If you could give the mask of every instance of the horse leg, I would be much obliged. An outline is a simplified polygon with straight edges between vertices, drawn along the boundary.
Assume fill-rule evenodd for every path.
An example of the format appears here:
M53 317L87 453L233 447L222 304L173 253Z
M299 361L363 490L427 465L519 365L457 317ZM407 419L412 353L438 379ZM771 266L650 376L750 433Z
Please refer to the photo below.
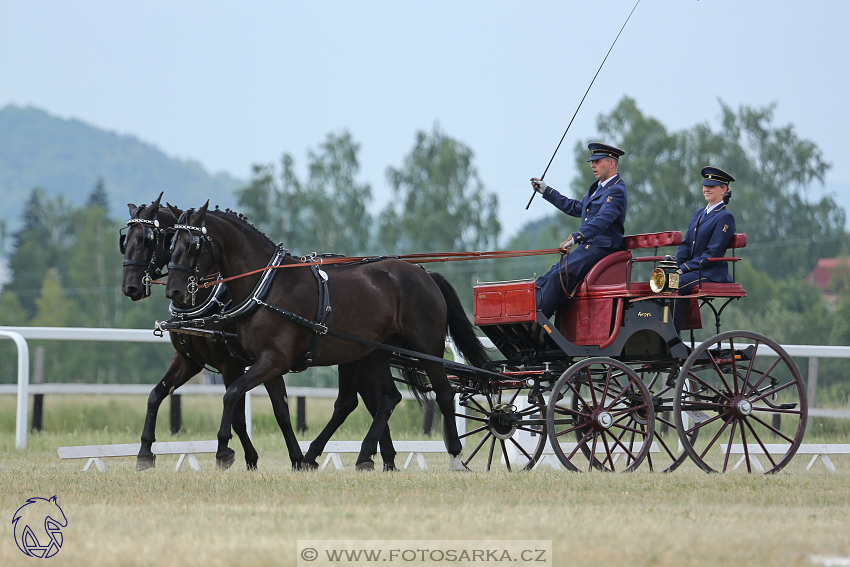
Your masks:
M286 388L283 376L279 376L271 379L265 383L266 390L268 391L276 420L283 434L293 469L300 469L304 458L294 431L292 427L287 395Z
M383 471L395 471L399 470L395 465L396 452L393 445L391 437L389 423L380 436L379 442L383 464ZM364 376L358 373L357 382L357 391L362 399L367 409L374 419L377 411L377 399L374 391L369 386L368 379Z
M339 365L339 387L338 396L334 404L334 411L328 423L310 445L307 452L304 456L304 463L307 468L319 468L316 459L322 452L328 441L348 416L358 405L356 385L360 360Z
M152 445L155 440L155 430L158 411L161 404L170 393L184 384L201 370L200 365L184 357L176 352L165 375L153 388L148 398L146 418L141 437L141 445L137 457L136 470L141 471L155 467L155 456L152 452Z
M246 393L258 385L268 380L275 375L280 375L279 370L272 367L268 360L258 361L228 387L223 398L223 408L221 424L217 435L218 445L216 456L216 465L219 470L224 470L230 467L235 460L235 452L227 445L232 437L231 428L234 422L234 413L240 401L244 404L244 397ZM244 422L244 408L242 412Z
M247 422L245 412L245 396L236 401L234 409L232 428L234 434L238 437L243 448L247 470L257 470L258 454L247 432Z
M355 466L356 470L374 470L374 464L371 458L377 451L379 438L386 432L388 433L388 421L394 409L402 398L395 385L391 372L389 361L389 352L377 350L363 358L363 371L369 378L369 383L373 389L376 403L376 409L372 423L362 444Z
M445 444L450 457L450 470L469 470L463 464L461 459L462 445L460 441L455 420L454 392L447 378L444 365L437 362L421 361L422 368L429 376L438 406L443 416Z
M240 440L245 456L247 470L257 470L258 454L247 432L247 425L245 411L245 401L244 396L238 400L234 409L233 424L233 431ZM223 364L221 370L223 381L226 388L229 388L244 372L244 364L237 361L232 363Z

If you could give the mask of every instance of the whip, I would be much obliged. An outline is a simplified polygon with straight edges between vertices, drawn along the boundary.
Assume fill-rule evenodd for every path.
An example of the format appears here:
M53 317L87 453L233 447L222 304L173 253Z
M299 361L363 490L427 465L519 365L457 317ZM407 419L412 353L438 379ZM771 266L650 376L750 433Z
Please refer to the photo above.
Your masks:
M593 78L566 129L554 152L552 157L546 167L540 179L543 180L561 145L588 93L617 41L630 18L640 2L640 0L638 0L620 30ZM528 210L529 207L538 191L534 191L525 209Z

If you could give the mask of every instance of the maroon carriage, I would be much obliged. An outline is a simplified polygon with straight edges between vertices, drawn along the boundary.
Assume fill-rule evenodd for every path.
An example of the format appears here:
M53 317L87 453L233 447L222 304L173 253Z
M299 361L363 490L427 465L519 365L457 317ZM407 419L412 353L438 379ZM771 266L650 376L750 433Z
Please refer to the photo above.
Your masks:
M683 237L679 231L627 236L624 249L598 262L576 288L567 307L556 314L554 325L536 310L534 280L480 284L474 288L475 322L502 355L500 377L484 382L462 373L454 379L466 422L465 464L483 454L487 468L527 469L538 466L548 447L568 470L634 471L645 459L653 471L672 471L689 457L704 471L754 470L779 471L792 459L802 439L808 413L801 374L790 356L771 339L748 331L721 332L721 313L732 301L746 296L746 291L734 279L735 250L746 246L745 234L736 234L730 245L731 256L708 259L733 263L733 283L702 283L690 296L677 296L675 264L658 255L658 249L678 245ZM700 306L710 307L717 333L697 344L693 331L702 328ZM634 281L635 267L651 261L654 267L648 281ZM688 331L691 339L685 343L674 325L675 302L682 302L682 336ZM636 256L635 251L654 249L653 256Z

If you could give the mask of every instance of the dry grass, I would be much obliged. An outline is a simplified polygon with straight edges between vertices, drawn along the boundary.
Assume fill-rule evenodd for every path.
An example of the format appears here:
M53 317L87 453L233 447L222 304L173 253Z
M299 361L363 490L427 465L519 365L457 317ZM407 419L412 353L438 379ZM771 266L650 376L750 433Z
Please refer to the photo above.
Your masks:
M812 555L850 557L850 458L833 459L840 472L828 473L820 463L806 473L807 457L797 457L789 471L774 476L706 475L689 466L668 476L641 471L630 475L580 474L542 470L531 473L448 473L443 455L428 458L433 470L385 474L328 471L292 473L278 434L259 431L255 439L261 456L259 472L243 472L240 451L236 467L223 473L212 470L213 456L200 456L202 472L172 471L176 457L160 458L158 469L137 473L132 470L133 459L110 459L107 473L81 472L83 461L61 462L56 455L56 446L138 441L138 428L118 424L113 428L72 433L50 432L30 437L27 451L14 450L14 433L4 429L0 435L0 501L7 520L0 522L0 566L29 565L35 560L24 557L13 542L11 516L30 496L57 497L69 520L63 548L50 565L185 565L190 566L295 565L297 539L552 539L555 565L799 565ZM198 431L184 438L212 439L213 431ZM417 431L398 426L399 438L413 438Z

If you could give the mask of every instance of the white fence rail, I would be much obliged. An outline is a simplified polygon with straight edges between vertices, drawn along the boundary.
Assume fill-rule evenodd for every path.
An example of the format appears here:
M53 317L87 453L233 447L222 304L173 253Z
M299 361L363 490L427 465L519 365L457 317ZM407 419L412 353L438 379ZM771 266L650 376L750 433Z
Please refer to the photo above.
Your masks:
M94 384L29 384L29 354L27 340L60 340L163 343L170 342L170 338L155 336L150 329L85 328L69 327L0 327L0 338L10 338L16 343L18 354L18 366L17 385L0 385L0 394L17 394L16 437L16 447L22 449L26 447L28 427L28 398L30 394L148 394L154 385ZM808 378L809 416L816 417L850 418L850 411L816 408L816 397L818 362L820 358L850 358L850 346L792 345L781 345L793 357L805 357L809 359ZM288 395L296 397L336 397L338 391L333 388L288 388ZM182 395L222 394L221 385L184 385L178 390ZM246 416L250 429L250 393L246 397ZM761 348L756 355L769 356L775 354L768 348ZM264 389L254 389L253 394L265 394ZM410 396L409 392L403 391L402 396ZM493 346L486 338L483 342Z

